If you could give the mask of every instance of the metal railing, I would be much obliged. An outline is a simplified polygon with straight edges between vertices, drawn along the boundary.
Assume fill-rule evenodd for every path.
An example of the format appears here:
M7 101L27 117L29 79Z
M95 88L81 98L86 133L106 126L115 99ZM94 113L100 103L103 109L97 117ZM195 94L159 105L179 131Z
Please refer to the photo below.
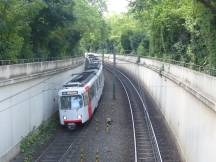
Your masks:
M123 56L129 56L138 57L146 59L149 59L162 62L166 63L180 66L188 68L193 70L198 71L202 73L204 73L212 76L216 76L216 68L214 68L208 65L204 66L195 64L190 62L189 63L181 61L174 60L172 59L162 58L147 56L139 56L130 54L126 54L124 55L120 55Z
M180 61L172 60L174 59L159 58L147 56L143 56L140 58L144 58L158 61L163 62L170 64L176 65L184 67L197 71L213 76L216 76L216 69L212 67L211 67L208 65L204 66L195 64L193 63L189 63Z
M19 64L29 63L40 62L51 61L62 60L74 58L79 57L83 57L81 56L66 56L62 57L55 57L41 58L37 58L23 59L7 60L0 60L0 66L6 65Z

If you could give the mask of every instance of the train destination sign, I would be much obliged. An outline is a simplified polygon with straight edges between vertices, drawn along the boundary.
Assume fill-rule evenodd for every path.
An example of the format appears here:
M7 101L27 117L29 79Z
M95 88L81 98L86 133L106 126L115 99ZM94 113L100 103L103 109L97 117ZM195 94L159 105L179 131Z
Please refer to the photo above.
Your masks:
M77 95L78 93L78 91L70 91L66 92L62 92L62 95Z

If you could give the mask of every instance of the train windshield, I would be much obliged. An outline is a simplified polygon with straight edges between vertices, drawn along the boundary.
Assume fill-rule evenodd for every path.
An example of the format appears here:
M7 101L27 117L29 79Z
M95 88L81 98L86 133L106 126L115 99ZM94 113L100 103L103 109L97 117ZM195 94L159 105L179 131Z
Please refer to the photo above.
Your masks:
M61 109L66 109L64 110L73 109L77 109L82 108L83 104L83 100L81 95L77 95L73 96L62 96L61 99Z

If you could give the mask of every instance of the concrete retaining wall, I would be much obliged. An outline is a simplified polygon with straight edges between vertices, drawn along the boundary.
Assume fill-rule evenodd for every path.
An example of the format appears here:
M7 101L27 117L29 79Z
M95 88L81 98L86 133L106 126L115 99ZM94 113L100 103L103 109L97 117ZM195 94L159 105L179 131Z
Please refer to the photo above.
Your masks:
M142 59L139 65L135 63L137 58L133 57L117 56L117 65L128 71L132 76L139 78L156 102L160 110L164 116L174 135L180 148L182 155L186 162L215 162L216 160L215 152L216 148L216 114L215 110L216 94L216 78L182 67L163 63L157 61L146 59ZM161 70L162 65L164 65L164 70Z
M2 70L0 74L2 79L1 80L4 84L0 85L0 153L0 161L2 162L7 161L16 154L19 150L19 143L23 137L27 135L31 131L42 123L42 121L47 120L57 109L57 94L58 90L66 81L70 80L72 74L80 72L84 70L83 59L75 59L73 60L67 60L61 61L40 63L36 63L21 65L13 65L1 67L0 68Z
M39 62L20 64L8 65L0 66L0 79L7 79L14 78L19 76L30 75L43 72L52 70L57 69L68 67L79 62L79 61L83 59L82 57L78 58L70 58L66 60L47 61L43 62Z

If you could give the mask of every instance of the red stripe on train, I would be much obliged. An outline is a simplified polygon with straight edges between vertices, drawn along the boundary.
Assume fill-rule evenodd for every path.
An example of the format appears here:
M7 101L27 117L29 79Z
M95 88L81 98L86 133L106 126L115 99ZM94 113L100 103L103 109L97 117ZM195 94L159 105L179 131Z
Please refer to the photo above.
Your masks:
M82 123L82 120L64 120L64 123Z
M86 86L84 86L86 92L88 92L90 88L89 87L87 84Z
M93 113L92 112L92 105L90 97L89 96L88 109L89 118L91 118Z
M88 112L89 118L90 119L91 118L93 114L92 109L92 105L91 98L88 92ZM87 85L85 87L84 85L85 88L86 93L87 92L90 90L89 86Z

